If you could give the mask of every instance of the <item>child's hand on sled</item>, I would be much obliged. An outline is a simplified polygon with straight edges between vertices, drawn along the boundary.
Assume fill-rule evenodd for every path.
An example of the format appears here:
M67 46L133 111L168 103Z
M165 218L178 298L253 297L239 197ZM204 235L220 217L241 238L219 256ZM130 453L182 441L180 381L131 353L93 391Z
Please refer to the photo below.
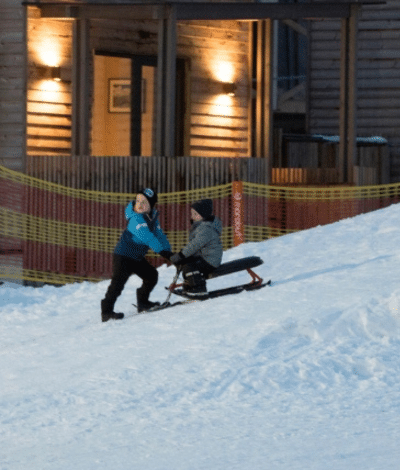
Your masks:
M178 266L184 263L185 257L181 252L173 254L170 258L170 262L176 266Z

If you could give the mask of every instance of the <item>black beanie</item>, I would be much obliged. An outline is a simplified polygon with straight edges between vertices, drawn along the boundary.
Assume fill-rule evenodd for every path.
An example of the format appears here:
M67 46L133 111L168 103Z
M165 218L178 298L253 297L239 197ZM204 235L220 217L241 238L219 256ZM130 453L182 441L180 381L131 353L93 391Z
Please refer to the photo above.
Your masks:
M145 188L138 192L143 195L144 195L149 202L151 209L153 209L158 200L157 193L153 190L149 188Z
M203 219L206 219L212 216L213 212L213 203L211 199L204 199L193 203L191 206L197 213L203 217Z

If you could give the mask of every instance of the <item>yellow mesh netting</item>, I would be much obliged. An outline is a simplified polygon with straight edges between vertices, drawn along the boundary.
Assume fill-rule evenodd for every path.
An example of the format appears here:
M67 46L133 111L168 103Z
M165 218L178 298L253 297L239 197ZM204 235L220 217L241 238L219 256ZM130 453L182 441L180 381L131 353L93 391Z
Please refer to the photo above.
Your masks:
M386 197L394 197L398 196L400 188L400 183L369 186L336 186L300 187L294 186L290 187L284 186L272 186L243 182L244 194L255 196L261 196L267 199L304 200L314 201L317 200L343 200L370 199Z
M40 180L0 166L0 278L20 279L30 281L60 284L84 280L93 281L111 277L112 252L125 225L124 212L126 204L134 198L135 194L108 193L75 189ZM384 207L399 201L400 184L357 187L346 186L304 187L269 186L243 182L241 199L233 198L233 184L228 184L207 188L159 195L158 206L161 224L168 237L173 251L178 251L187 243L190 214L190 205L193 201L205 198L213 199L215 212L223 221L222 241L225 250L233 246L238 225L235 221L235 204L239 204L242 217L239 228L243 233L243 239L248 242L261 241ZM151 253L150 258L157 262L158 257Z

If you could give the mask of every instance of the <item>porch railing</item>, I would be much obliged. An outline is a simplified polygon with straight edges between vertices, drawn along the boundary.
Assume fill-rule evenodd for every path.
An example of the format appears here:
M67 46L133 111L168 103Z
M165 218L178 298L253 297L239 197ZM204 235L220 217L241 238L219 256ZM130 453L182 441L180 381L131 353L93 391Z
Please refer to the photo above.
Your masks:
M27 156L26 167L26 174L47 181L77 189L93 190L105 192L133 193L148 185L160 193L179 192L226 184L235 181L242 181L263 184L268 184L268 163L266 159L248 158L168 157L101 157L79 156Z

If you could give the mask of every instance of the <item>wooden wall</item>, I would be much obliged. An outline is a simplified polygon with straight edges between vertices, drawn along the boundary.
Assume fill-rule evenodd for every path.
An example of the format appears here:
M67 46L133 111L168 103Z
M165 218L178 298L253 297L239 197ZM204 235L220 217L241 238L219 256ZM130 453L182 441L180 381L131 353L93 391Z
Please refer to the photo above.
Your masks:
M198 21L180 23L178 28L179 36L178 53L191 58L191 84L192 90L190 139L191 155L216 157L221 156L238 157L250 155L249 142L249 123L248 119L249 107L249 38L248 23L235 21L216 21L212 22ZM231 98L221 95L221 80L237 83L236 96Z
M36 7L27 7L28 16L27 31L28 63L27 102L27 155L60 155L71 154L71 131L72 121L71 117L72 107L71 63L72 45L72 22L50 19L42 20ZM62 82L55 82L46 78L40 70L41 66L62 66Z
M248 25L244 22L192 22L181 22L178 26L178 54L191 60L191 78L190 155L207 156L248 156ZM383 135L390 143L392 181L400 181L400 53L400 1L387 0L386 4L364 5L360 21L359 44L358 117L358 136ZM60 64L67 72L71 67L72 25L71 21L40 20L36 9L30 6L27 32L29 48L28 53L29 74L27 98L28 116L27 139L28 155L68 155L71 147L71 83L66 80L55 90L43 90L35 66L42 63L37 51L41 36L47 36L51 44L60 46ZM0 6L0 163L18 170L23 169L25 141L24 125L26 96L24 59L25 45L24 8L19 0L2 0ZM338 134L339 108L340 21L310 21L310 58L309 129L310 133ZM157 24L149 22L122 23L104 22L92 22L92 46L116 52L133 52L139 54L155 54L157 49ZM233 63L236 74L232 79L239 85L230 107L214 101L220 88L212 61Z
M247 23L235 21L216 21L212 22L198 21L178 22L177 29L177 56L190 60L190 130L190 156L218 156L237 157L249 155L248 103L248 83L249 77L248 62L249 36ZM130 22L125 25L115 22L93 21L92 26L92 47L97 50L148 55L156 55L158 26L156 22L142 21ZM221 80L234 81L238 85L236 96L220 101L222 88Z
M391 169L391 182L400 181L400 14L400 2L396 0L387 0L386 4L364 5L359 19L358 52L357 108L358 118L358 136L381 136L387 139L390 147ZM339 134L339 97L340 21L310 21L310 60L309 129L310 133Z
M191 88L189 130L190 156L214 156L240 157L249 155L248 104L249 99L248 40L248 23L235 21L222 21L216 22L192 21L178 23L177 28L177 56L190 60L190 84ZM60 64L68 72L71 68L72 22L39 18L37 9L29 7L28 39L30 73L28 87L28 155L56 155L69 154L71 147L71 83L63 81L56 89L47 90L46 85L37 74L35 64L42 64L43 60L38 51L43 49L43 38L48 38L59 48ZM157 44L158 24L154 21L108 21L92 20L90 29L91 39L90 47L92 51L107 51L111 53L157 55ZM235 97L224 97L225 101L221 101L222 81L234 81L238 86Z
M23 166L25 103L24 84L24 63L25 51L24 28L24 10L20 1L12 0L1 0L0 5L0 164L15 170L22 170Z

